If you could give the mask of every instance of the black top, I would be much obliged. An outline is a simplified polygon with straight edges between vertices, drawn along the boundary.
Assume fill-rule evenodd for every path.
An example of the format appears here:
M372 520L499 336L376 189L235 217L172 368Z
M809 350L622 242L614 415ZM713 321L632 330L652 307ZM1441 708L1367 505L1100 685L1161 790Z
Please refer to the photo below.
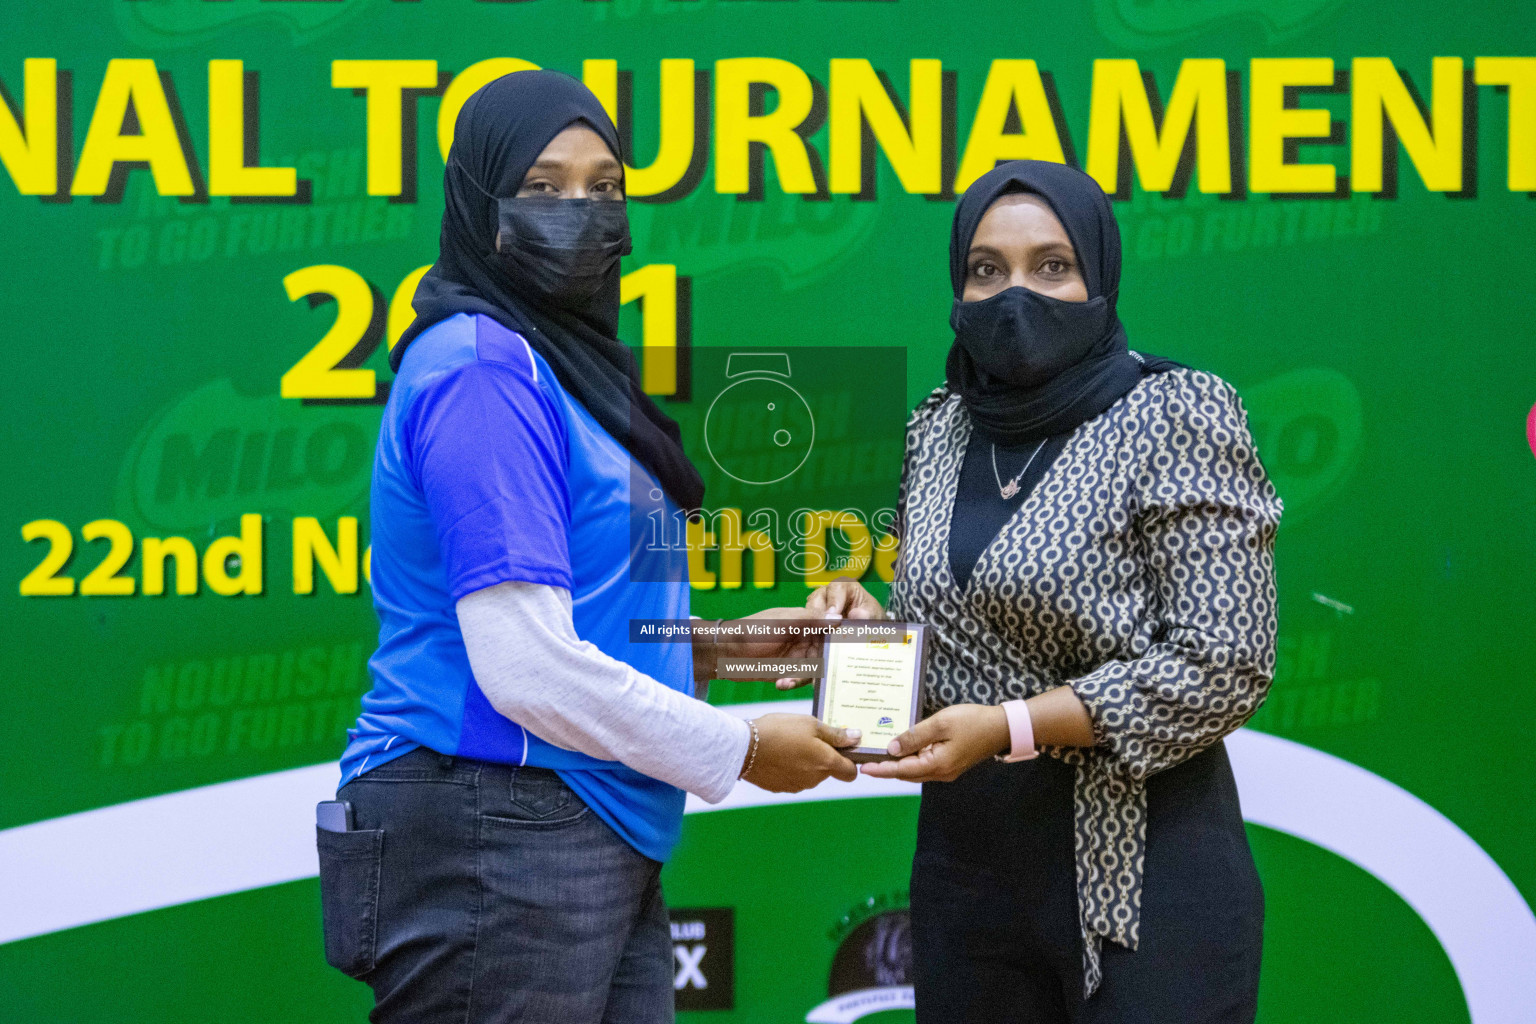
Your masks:
M958 586L964 589L982 553L998 535L1064 448L1072 431L1052 435L1038 442L1015 446L996 445L996 473L993 467L993 442L981 430L972 428L959 478L950 531L949 554L951 572ZM1010 498L1000 497L999 478L1005 487L1022 470L1018 491Z
M950 528L949 553L951 573L961 591L965 588L982 553L992 543L1065 447L1076 426L1031 443L1007 446L996 442L996 469L993 473L993 438L978 424L973 423L958 481ZM1159 356L1131 353L1139 366L1139 378L1177 368L1184 365ZM1000 483L1006 485L1023 469L1017 493L1008 499L1000 496ZM1039 452L1025 469L1037 447Z

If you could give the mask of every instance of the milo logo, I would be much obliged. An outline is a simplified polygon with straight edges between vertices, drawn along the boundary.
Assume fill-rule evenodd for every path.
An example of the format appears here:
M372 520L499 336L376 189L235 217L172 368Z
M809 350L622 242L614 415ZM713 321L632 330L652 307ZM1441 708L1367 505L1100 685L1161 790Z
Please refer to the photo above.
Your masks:
M366 496L379 417L378 407L310 406L272 396L249 397L239 394L228 380L218 380L187 395L146 426L132 446L119 481L118 506L144 525L167 531L189 531L254 510L324 516L352 510Z
M1094 0L1095 19L1102 33L1113 42L1129 48L1140 49L1165 46L1195 37L1220 22L1243 21L1260 25L1271 41L1294 36L1339 5L1339 0Z
M119 27L126 40L149 49L165 49L195 45L225 34L234 29L256 25L286 29L295 45L310 42L356 19L364 10L385 7L387 0L338 0L322 3L273 3L263 0L119 0L110 4Z
M1333 369L1319 367L1294 370L1243 391L1243 402L1249 413L1249 424L1261 458L1278 493L1285 502L1284 523L1291 526L1321 509L1347 478L1357 460L1362 432L1362 409L1359 393L1349 378Z

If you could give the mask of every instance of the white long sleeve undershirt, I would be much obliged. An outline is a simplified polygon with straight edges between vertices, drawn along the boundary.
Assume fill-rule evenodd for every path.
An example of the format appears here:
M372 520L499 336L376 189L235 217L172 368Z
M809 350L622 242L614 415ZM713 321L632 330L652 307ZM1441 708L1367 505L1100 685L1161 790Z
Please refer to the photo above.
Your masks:
M466 595L457 602L456 610L472 672L493 708L552 744L604 760L613 760L717 804L731 791L747 752L751 731L743 720L665 685L607 654L575 634L570 591L560 587L516 581L498 584Z

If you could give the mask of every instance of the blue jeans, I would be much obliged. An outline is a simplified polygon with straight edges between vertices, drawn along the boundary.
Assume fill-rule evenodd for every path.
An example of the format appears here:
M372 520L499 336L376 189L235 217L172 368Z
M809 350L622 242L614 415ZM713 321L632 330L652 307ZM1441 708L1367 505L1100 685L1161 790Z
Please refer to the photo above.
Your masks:
M326 958L331 965L371 986L376 998L370 1021L419 1024L501 1022L529 1024L649 1024L673 1021L673 953L667 911L659 880L661 864L638 853L583 803L553 771L448 757L421 747L356 778L337 793L354 807L354 832L317 831Z

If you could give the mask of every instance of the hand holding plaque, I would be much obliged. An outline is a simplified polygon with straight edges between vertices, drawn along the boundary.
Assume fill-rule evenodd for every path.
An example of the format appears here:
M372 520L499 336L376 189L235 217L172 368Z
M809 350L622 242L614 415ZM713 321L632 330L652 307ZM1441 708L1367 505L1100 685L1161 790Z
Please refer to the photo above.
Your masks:
M749 751L740 777L761 788L773 792L796 792L817 785L830 776L849 783L856 778L857 768L846 756L846 750L860 740L856 733L834 728L807 715L771 713L753 719L752 726L757 738Z
M823 676L816 681L813 715L830 726L861 732L859 746L843 753L854 762L892 760L887 745L914 725L920 713L922 678L926 650L924 625L883 620L844 620L829 631L823 642Z

